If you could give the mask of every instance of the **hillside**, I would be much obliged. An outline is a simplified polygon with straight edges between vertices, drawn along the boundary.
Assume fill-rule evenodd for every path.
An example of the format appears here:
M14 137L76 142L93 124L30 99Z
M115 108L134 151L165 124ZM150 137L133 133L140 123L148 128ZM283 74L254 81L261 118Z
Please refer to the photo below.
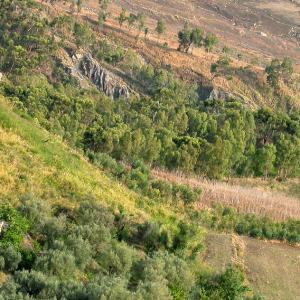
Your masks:
M130 217L131 222L142 222L148 220L159 220L168 227L168 219L175 215L180 218L187 218L182 211L178 212L174 206L172 210L168 205L162 205L158 203L150 208L144 203L140 209L139 196L113 179L109 179L102 171L92 165L80 154L71 149L57 138L41 128L28 118L24 119L14 112L5 99L1 97L0 104L0 127L1 169L0 176L2 201L16 205L20 205L20 199L38 198L41 206L44 202L53 207L61 207L65 210L74 210L86 200L91 199L102 205L118 210L121 206ZM203 256L202 268L209 266L219 272L224 272L227 266L233 263L239 265L241 260L244 265L248 279L253 287L268 299L273 299L275 293L277 299L296 299L292 296L297 290L297 284L290 278L297 278L296 274L289 272L283 275L281 268L272 270L272 278L268 261L272 262L280 257L282 265L282 250L289 262L283 263L284 267L297 272L297 264L290 265L290 261L297 262L300 249L278 244L272 244L261 241L242 238L242 242L247 244L235 262L234 257L234 249L239 246L231 242L231 235L217 235L210 231L206 237L203 229L199 228L203 233L198 236L198 242L204 242L205 251L200 255ZM286 298L286 294L282 294L282 288L289 286L290 296ZM265 269L261 269L261 264L266 264ZM261 247L264 247L264 251L260 251ZM270 290L269 285L274 286Z
M215 32L224 42L242 51L249 58L256 55L266 57L264 58L290 56L299 64L300 63L299 48L299 30L300 26L299 15L300 8L298 1L282 0L270 1L266 0L262 1L235 1L215 0L195 1L191 0L185 1L169 0L156 2L139 0L140 1L116 1L116 6L125 7L134 11L142 11L147 14L151 19L153 23L156 18L162 17L167 20L170 25L170 34L174 40L177 32L180 28L186 19L191 23L203 27L205 30ZM87 6L93 6L95 1L88 1Z
M117 182L113 179L109 179L103 172L91 165L78 153L66 146L56 137L34 124L31 120L25 119L14 113L3 97L0 103L0 126L1 168L0 182L2 186L1 193L2 201L18 204L21 199L32 197L39 199L41 204L45 202L49 205L62 207L69 210L74 210L87 199L92 199L100 204L117 209L122 206L130 216L131 220L140 222L151 219L157 219L157 214L160 210L160 220L167 222L167 215L172 213L169 208L168 212L161 205L152 206L151 210L146 209L145 204L141 210L138 203L138 195ZM216 234L210 231L207 235L202 235L205 250L202 254L204 263L219 272L224 272L227 266L233 263L238 265L242 264L247 274L247 278L253 287L268 299L293 299L298 288L297 277L299 249L285 245L268 243L252 239L242 238L233 238L229 235ZM289 296L282 291L288 286ZM168 213L162 218L162 210ZM290 271L284 273L281 266ZM280 264L274 263L280 257ZM269 265L273 266L272 272ZM283 262L283 256L287 261Z
M298 299L300 229L300 88L299 59L297 49L298 1L233 1L212 0L198 1L107 1L12 0L0 2L0 296L2 300L32 299L193 300L206 299L219 300Z
M183 3L176 1L164 1L157 3L149 1L115 1L109 6L112 17L107 20L106 25L109 32L113 31L117 38L123 41L127 47L133 48L144 58L154 64L170 66L185 80L199 84L205 95L209 94L213 88L220 90L219 95L226 99L229 95L241 100L252 108L267 106L273 109L279 105L277 97L271 94L264 82L264 69L271 59L289 57L295 62L295 70L299 70L299 26L297 19L299 8L297 3L286 0L284 1L264 1L263 3L254 1L249 2L235 1L187 1ZM186 21L192 26L198 26L205 31L215 33L221 41L214 53L207 53L198 48L194 48L191 55L182 54L175 51L178 47L178 40L177 35ZM134 28L129 28L124 25L121 31L116 19L122 7L128 9L128 12L141 13L147 17L145 23L149 31L147 41L136 42L135 37L139 32ZM233 74L233 79L229 80L225 73L220 78L210 79L213 77L210 71L211 64L215 63L225 47L231 52L227 54L232 61L231 66L233 70L229 70L229 74ZM282 91L291 99L289 105L299 107L299 75L295 75L296 86L292 87L282 87ZM81 12L82 16L92 21L96 21L98 7L95 1L86 1ZM156 22L161 17L166 23L166 31L160 38L160 45L167 44L169 50L158 48L155 30ZM63 6L64 11L68 11L68 6Z
M36 128L32 122L21 118L16 114L12 112L10 108L3 98L1 98L0 108L1 140L1 182L2 188L0 193L0 198L13 204L17 204L20 197L30 195L42 199L52 205L60 204L69 207L76 207L80 201L86 198L95 198L102 203L116 207L122 204L128 211L139 212L135 207L135 202L136 196L121 185L107 178L102 172L91 165L77 152L69 148L55 136L51 135L46 131L40 128Z

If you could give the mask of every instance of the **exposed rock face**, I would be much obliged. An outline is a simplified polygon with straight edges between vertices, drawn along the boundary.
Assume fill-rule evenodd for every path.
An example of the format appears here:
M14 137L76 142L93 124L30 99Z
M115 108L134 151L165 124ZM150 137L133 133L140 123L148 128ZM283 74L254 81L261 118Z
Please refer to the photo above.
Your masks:
M243 101L244 99L239 95L233 94L223 90L217 88L213 88L209 95L208 99L211 100L219 100L228 101L232 99Z
M106 95L115 99L121 97L129 98L129 90L128 86L110 72L100 65L90 54L85 54L82 58L79 65L79 69L83 75L89 78L92 82L92 83L96 85L99 90L103 91Z
M81 87L87 88L93 84L101 91L113 99L116 99L121 97L128 98L131 90L127 84L119 77L115 75L111 72L98 63L98 61L93 58L91 54L79 52L74 54L74 52L69 54L66 50L62 50L57 54L57 58L59 62L67 71L70 75L77 79Z

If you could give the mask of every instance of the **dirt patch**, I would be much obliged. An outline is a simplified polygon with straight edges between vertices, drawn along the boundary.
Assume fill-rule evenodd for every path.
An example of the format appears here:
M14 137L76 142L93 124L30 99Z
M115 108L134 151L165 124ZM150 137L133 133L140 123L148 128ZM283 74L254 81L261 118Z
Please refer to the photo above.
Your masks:
M300 64L300 53L297 41L289 36L290 28L300 26L300 9L297 4L289 0L271 1L250 1L238 0L234 1L222 0L190 0L186 1L172 0L166 0L154 2L147 0L115 0L115 8L116 12L121 7L125 7L132 11L143 11L151 20L152 25L158 17L162 17L168 22L169 34L169 38L176 36L178 29L181 28L184 22L188 21L193 24L215 33L228 45L249 51L254 51L260 55L271 57L277 57L290 56ZM94 1L90 1L90 5Z
M242 263L247 279L254 290L262 294L266 300L299 300L300 282L300 249L295 247L280 243L267 242L246 237L236 237L229 234L221 234L212 232L207 234L206 245L206 250L204 260L208 265L221 272L230 264L237 262ZM235 259L236 255L239 259Z
M245 263L247 274L247 278L256 289L269 300L277 299L290 300L298 300L300 296L300 249L282 244L272 244L268 242L260 241L248 238L244 238L246 249Z

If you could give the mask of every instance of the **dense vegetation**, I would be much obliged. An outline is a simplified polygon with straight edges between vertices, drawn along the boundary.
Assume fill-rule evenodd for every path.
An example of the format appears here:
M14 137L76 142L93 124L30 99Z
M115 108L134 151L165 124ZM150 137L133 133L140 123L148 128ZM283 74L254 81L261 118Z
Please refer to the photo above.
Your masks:
M49 55L50 47L44 47L48 35L53 31L59 36L72 38L77 45L88 47L100 58L113 63L129 59L132 63L125 63L132 77L136 79L149 96L142 98L131 97L128 101L111 101L97 91L80 89L65 70L53 61L48 61L52 66L52 85L41 77L30 80L22 78L10 77L11 80L2 84L1 90L4 95L9 97L15 104L35 118L49 130L61 135L72 144L87 151L104 152L119 160L128 161L135 159L144 160L148 165L171 169L179 169L185 172L203 174L211 178L221 178L229 176L275 176L281 178L293 177L300 174L300 111L282 112L273 112L263 108L253 112L234 100L226 102L218 101L199 101L195 87L182 82L170 71L162 69L155 69L150 65L140 65L133 57L127 58L118 46L111 55L104 43L98 43L88 25L76 22L70 17L57 18L47 27L47 21L36 16L32 19L29 7L21 11L16 8L18 1L6 2L1 10L7 17L1 19L2 36L1 45L5 52L1 70L19 73L25 68L27 71L41 62L41 57ZM22 66L12 61L8 67L6 57L14 58L14 49L6 46L10 44L22 49ZM274 71L274 67L269 67L270 76L278 78L283 71ZM190 36L199 36L187 27L186 28ZM290 64L285 60L281 65L281 70L285 70L284 66ZM28 17L31 30L26 32ZM14 35L7 35L10 30L14 30ZM6 41L5 36L14 37ZM19 22L19 18L24 18L24 22ZM56 48L54 41L51 48Z
M195 211L192 206L202 191L188 186L156 180L150 174L150 168L157 167L204 175L210 178L222 178L232 176L271 176L283 179L300 175L300 111L275 112L264 108L252 111L233 99L228 102L212 100L200 101L196 87L179 80L171 70L142 63L134 52L126 49L115 41L101 40L92 26L71 15L49 18L41 6L30 0L5 0L0 2L0 71L6 75L0 84L0 94L10 101L17 112L30 119L83 153L93 164L137 193L141 198L140 202L149 201L149 205L166 204L182 211L182 219L172 219L172 224L156 220L133 220L122 207L115 209L99 205L95 200L81 195L71 195L77 201L72 208L61 205L50 206L43 201L30 196L23 197L18 208L7 204L0 206L0 221L5 225L0 233L0 268L1 274L0 299L214 299L247 299L243 273L231 265L223 274L215 274L207 270L198 257L204 246L199 237L199 228L204 225L215 230L233 232L259 238L276 239L296 243L300 241L300 224L296 220L280 223L250 215L239 215L231 208L217 207L209 212ZM62 49L72 53L80 49L91 52L98 60L118 67L128 75L142 95L113 101L95 88L83 89L56 58L56 51ZM211 51L217 40L212 34L205 34L199 28L191 29L187 23L179 35L180 49L187 52L193 45ZM287 80L292 69L288 60L274 61L267 70L269 83L277 86L281 80ZM146 36L148 32L143 15L128 14L123 10L118 19L121 28L126 21L129 27L136 26ZM108 0L100 2L99 23L101 27L108 16ZM158 40L165 30L165 22L159 19L156 28ZM77 11L81 9L82 1L77 1Z
M92 162L100 168L103 169L119 180L123 181L128 187L158 203L170 204L176 207L181 207L187 214L189 219L194 223L217 231L234 232L240 235L246 235L255 238L273 240L285 241L291 244L296 244L300 242L300 221L294 220L289 220L285 222L277 222L267 217L259 217L252 214L238 214L234 208L226 207L217 204L212 211L195 211L193 204L198 200L202 189L192 188L186 185L173 183L155 179L151 176L148 168L141 161L134 161L131 166L126 167L106 154L99 154L89 153L89 157Z
M12 224L21 222L27 225L22 227L23 231L16 232L12 237L9 229L4 233L5 245L1 244L0 257L0 267L2 271L9 272L10 276L0 288L1 299L162 299L238 299L247 291L242 274L239 270L229 267L224 274L214 275L206 271L199 271L196 261L191 257L187 257L183 255L187 239L191 233L188 224L179 223L173 235L157 223L131 224L123 211L113 212L90 201L81 203L77 209L73 210L58 206L51 208L41 201L24 198L20 207L16 210L9 206L0 206L0 213L4 220Z
M238 214L233 207L224 207L216 204L215 209L209 212L205 211L198 211L190 210L190 216L192 220L200 225L206 226L211 229L223 232L235 232L240 235L246 235L255 238L271 240L287 241L291 244L296 244L300 242L300 221L292 220L285 222L277 222L267 217L258 217L253 214Z
M2 84L1 89L3 94L19 107L36 119L49 130L60 135L71 144L88 151L107 153L118 160L129 161L133 159L141 159L149 165L170 169L178 169L188 173L206 174L209 178L220 178L228 176L276 176L283 179L300 175L300 112L278 113L265 109L253 112L243 107L240 103L211 101L199 102L191 92L190 88L186 88L165 71L157 71L151 78L151 86L153 97L113 102L96 91L79 89L68 85L57 88L48 83L45 79L36 77L31 80L19 80L14 83L7 82ZM151 72L147 67L147 76Z

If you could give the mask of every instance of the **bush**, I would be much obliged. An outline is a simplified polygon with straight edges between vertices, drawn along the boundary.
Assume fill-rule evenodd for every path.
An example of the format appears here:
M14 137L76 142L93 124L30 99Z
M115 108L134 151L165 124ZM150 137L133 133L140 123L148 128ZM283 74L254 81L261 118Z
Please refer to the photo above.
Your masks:
M125 173L125 169L123 165L119 163L114 159L112 157L105 153L101 153L99 152L95 154L96 153L89 152L87 154L90 160L97 166L104 169L109 172L114 176L118 177L119 179Z
M234 231L241 235L247 235L255 238L268 239L273 239L286 241L292 244L297 244L300 240L300 221L294 220L290 220L286 222L277 222L265 217L262 218L252 214L238 214L234 208L227 208L220 205L217 205L210 213L202 212L193 213L192 218L198 220L203 224L217 230Z
M0 246L6 248L11 246L16 249L20 249L25 233L29 230L30 226L28 220L21 215L18 211L9 205L0 205L0 221L7 223L8 228L3 230L1 233Z
M110 44L106 41L102 41L97 45L97 49L95 50L97 58L111 64L116 65L123 60L124 60L126 54L125 49L117 45L111 44Z
M13 246L8 246L8 247L0 249L0 255L4 258L5 262L4 269L7 271L15 271L18 267L18 266L21 261L21 253L16 250L15 249Z
M154 222L147 222L138 226L138 230L137 235L135 238L135 240L144 245L146 252L156 251L162 248L166 248L168 240L167 242L165 238L165 234L163 233L159 224Z

